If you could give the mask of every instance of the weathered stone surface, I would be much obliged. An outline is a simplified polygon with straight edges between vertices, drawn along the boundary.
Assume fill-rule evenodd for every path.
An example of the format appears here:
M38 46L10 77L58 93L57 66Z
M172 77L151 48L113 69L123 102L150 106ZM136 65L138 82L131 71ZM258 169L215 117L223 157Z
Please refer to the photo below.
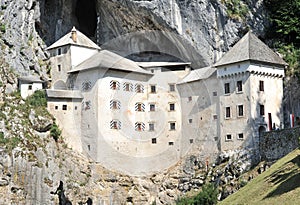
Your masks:
M29 117L30 122L33 128L34 129L39 132L44 132L49 131L51 127L53 124L53 118L52 120L51 116L45 116L47 115L42 116L38 115L35 111L35 110L32 109L30 112Z

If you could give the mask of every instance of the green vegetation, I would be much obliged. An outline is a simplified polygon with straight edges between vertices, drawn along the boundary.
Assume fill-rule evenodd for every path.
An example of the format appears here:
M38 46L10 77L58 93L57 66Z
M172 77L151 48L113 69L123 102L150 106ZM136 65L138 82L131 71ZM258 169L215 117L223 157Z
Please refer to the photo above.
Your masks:
M61 134L61 131L56 124L53 124L50 130L50 134L56 142L57 141L58 141L59 138Z
M290 67L287 71L287 76L295 76L300 78L300 42L300 0L291 0L287 1L275 0L265 0L264 3L269 12L271 24L267 31L267 38L273 40L273 47L277 49L282 55L283 53L284 60L288 63Z
M176 204L179 205L212 205L217 204L217 197L218 191L216 187L215 188L213 184L206 184L202 187L202 191L197 194L196 196L188 198L182 198L178 200L177 200Z
M26 102L30 105L34 107L40 107L38 106L46 107L47 105L46 92L43 90L39 90L35 91L33 95L29 96L26 100Z
M5 33L6 31L6 25L4 24L0 24L0 32Z
M229 17L233 19L241 20L245 20L245 18L247 15L249 11L249 9L247 5L245 4L240 0L221 0L221 2L225 5L227 9L226 10Z
M230 196L220 203L221 205L244 204L250 204L257 205L255 204L274 205L288 205L299 204L300 198L300 150L297 149L278 161L269 168L268 170L257 177L250 182L240 190L234 194Z

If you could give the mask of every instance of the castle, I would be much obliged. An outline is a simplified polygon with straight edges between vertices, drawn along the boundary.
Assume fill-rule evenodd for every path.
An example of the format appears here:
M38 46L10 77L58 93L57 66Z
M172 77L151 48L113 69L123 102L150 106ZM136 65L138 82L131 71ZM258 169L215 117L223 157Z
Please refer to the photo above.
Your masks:
M282 127L283 119L281 108L283 93L283 85L284 69L287 64L250 31L238 42L213 66L202 68L193 68L189 62L135 62L110 51L102 49L80 32L74 28L69 33L47 48L50 54L52 87L47 89L48 105L49 111L55 116L68 145L74 149L88 156L95 161L110 169L119 171L132 175L142 175L156 172L166 169L175 164L188 153L198 153L205 159L211 159L219 152L242 148L257 148L261 133Z

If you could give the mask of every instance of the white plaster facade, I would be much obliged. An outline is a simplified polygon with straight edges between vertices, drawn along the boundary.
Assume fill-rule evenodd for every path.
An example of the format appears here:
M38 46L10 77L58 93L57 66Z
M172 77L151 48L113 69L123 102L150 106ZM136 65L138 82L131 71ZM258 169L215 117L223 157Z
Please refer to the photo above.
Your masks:
M21 95L22 98L25 99L29 96L33 94L36 90L40 90L43 89L43 81L38 78L39 77L31 76L23 76L18 79L19 88Z
M53 85L52 89L47 91L49 100L48 105L49 110L57 119L68 144L75 149L82 152L109 169L116 170L132 175L140 175L149 174L166 169L175 164L188 153L193 154L198 154L204 159L213 159L218 152L245 147L256 148L259 137L259 131L268 130L269 116L272 116L272 127L279 128L282 123L281 109L282 91L282 79L284 75L285 62L277 59L273 56L273 61L262 60L247 56L247 52L234 57L234 52L229 51L215 66L193 70L189 68L190 63L148 62L134 62L108 51L99 49L95 47L87 51L86 47L74 46L59 39L50 50L68 47L77 49L68 49L64 55L54 55L49 59L54 65L65 64L60 72L52 71ZM248 48L252 46L250 41L254 41L256 46L261 42L249 33L237 45L245 48L245 42L249 43ZM59 79L65 83L65 87L54 86ZM69 109L62 111L57 109L66 104ZM262 116L260 104L265 108ZM262 81L264 91L259 91ZM83 52L82 59L77 58Z

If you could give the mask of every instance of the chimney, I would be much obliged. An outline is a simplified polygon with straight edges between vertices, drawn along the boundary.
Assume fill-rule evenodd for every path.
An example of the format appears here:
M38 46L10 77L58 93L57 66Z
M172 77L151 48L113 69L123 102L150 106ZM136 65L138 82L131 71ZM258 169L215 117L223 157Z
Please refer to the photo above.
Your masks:
M71 37L74 43L77 43L77 32L75 26L74 26L71 31Z

